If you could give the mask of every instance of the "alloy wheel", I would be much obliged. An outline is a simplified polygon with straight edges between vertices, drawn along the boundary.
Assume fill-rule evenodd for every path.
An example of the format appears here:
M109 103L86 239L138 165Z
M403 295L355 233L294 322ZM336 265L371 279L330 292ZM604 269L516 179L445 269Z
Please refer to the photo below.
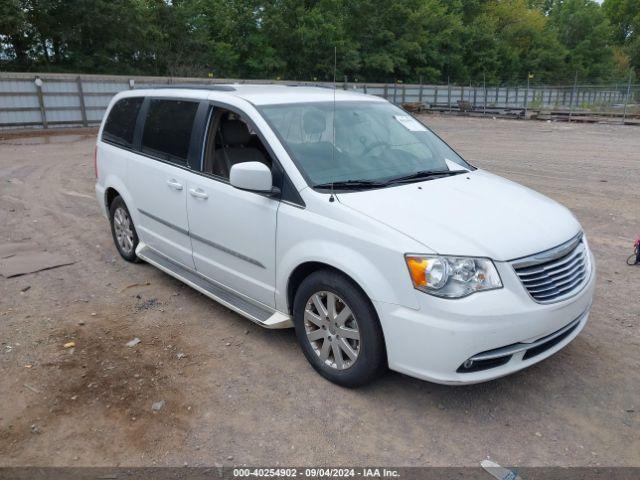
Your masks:
M117 242L120 248L124 254L128 255L133 251L134 243L134 236L132 223L128 213L123 207L119 207L115 210L113 219L114 225L114 229Z
M343 299L333 292L325 291L320 291L313 294L306 303L304 314L304 325L307 339L318 357L328 366L337 370L344 370L350 368L357 359L361 348L360 333L357 321L352 311Z

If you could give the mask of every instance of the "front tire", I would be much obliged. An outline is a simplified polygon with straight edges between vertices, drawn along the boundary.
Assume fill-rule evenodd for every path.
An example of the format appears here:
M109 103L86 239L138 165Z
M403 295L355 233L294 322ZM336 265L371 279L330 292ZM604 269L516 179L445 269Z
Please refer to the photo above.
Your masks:
M344 275L330 270L321 270L313 273L303 280L296 293L293 310L296 336L306 358L318 373L332 382L345 387L356 387L371 382L387 367L383 334L375 311L370 301L357 285Z
M124 260L131 262L138 262L140 261L135 252L139 242L138 236L130 214L126 205L121 197L117 196L112 202L110 206L110 219L112 235L116 248Z

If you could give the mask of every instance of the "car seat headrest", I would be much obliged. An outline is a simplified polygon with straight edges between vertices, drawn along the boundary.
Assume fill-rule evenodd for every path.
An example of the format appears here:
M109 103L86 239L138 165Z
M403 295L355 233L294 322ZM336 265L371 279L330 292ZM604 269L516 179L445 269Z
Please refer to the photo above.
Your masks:
M239 120L227 120L222 123L221 131L224 144L232 146L246 145L250 140L251 135L245 123Z

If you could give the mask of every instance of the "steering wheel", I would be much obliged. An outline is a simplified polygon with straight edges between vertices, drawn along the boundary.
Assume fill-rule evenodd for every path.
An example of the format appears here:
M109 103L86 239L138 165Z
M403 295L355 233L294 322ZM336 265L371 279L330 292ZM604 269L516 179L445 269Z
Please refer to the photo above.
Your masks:
M387 142L377 141L366 147L362 153L362 155L365 155L369 153L374 149L379 148L384 146L388 146Z

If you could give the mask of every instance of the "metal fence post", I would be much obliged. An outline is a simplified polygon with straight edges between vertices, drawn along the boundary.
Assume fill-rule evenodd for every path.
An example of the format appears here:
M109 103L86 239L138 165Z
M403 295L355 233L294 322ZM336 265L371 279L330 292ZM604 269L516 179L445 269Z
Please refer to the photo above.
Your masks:
M486 110L487 98L486 79L486 74L483 73L483 88L484 92L483 109L483 115L487 116L486 115Z
M438 87L436 84L434 92L434 103L437 107L438 101Z
M528 107L528 103L529 91L530 81L529 74L527 74L527 79L525 96L524 107L525 113L524 111L524 116L525 120L527 119Z
M402 104L406 103L406 86L403 82L402 89Z
M36 88L41 117L42 124L44 129L48 129L48 123L46 115L46 111L44 101L42 87L43 83L42 79L37 75L34 80Z
M568 120L570 124L571 121L572 114L573 108L573 103L575 92L576 94L577 84L578 73L576 70L574 84L572 92L571 91L570 104L569 116Z
M628 83L627 88L627 92L625 98L624 108L623 113L622 124L624 125L626 121L627 107L630 98L631 88L632 75L632 71L630 68Z
M419 103L422 104L423 100L423 90L422 77L420 77L419 95L418 98Z
M384 86L383 93L383 97L384 99L388 99L388 86L386 83Z
M448 111L451 112L451 90L450 77L448 77L448 85L447 83L448 89L448 94L447 92L448 98Z
M76 79L78 92L80 109L81 113L82 123L84 127L88 127L88 122L85 102L83 90L81 78L79 75Z

